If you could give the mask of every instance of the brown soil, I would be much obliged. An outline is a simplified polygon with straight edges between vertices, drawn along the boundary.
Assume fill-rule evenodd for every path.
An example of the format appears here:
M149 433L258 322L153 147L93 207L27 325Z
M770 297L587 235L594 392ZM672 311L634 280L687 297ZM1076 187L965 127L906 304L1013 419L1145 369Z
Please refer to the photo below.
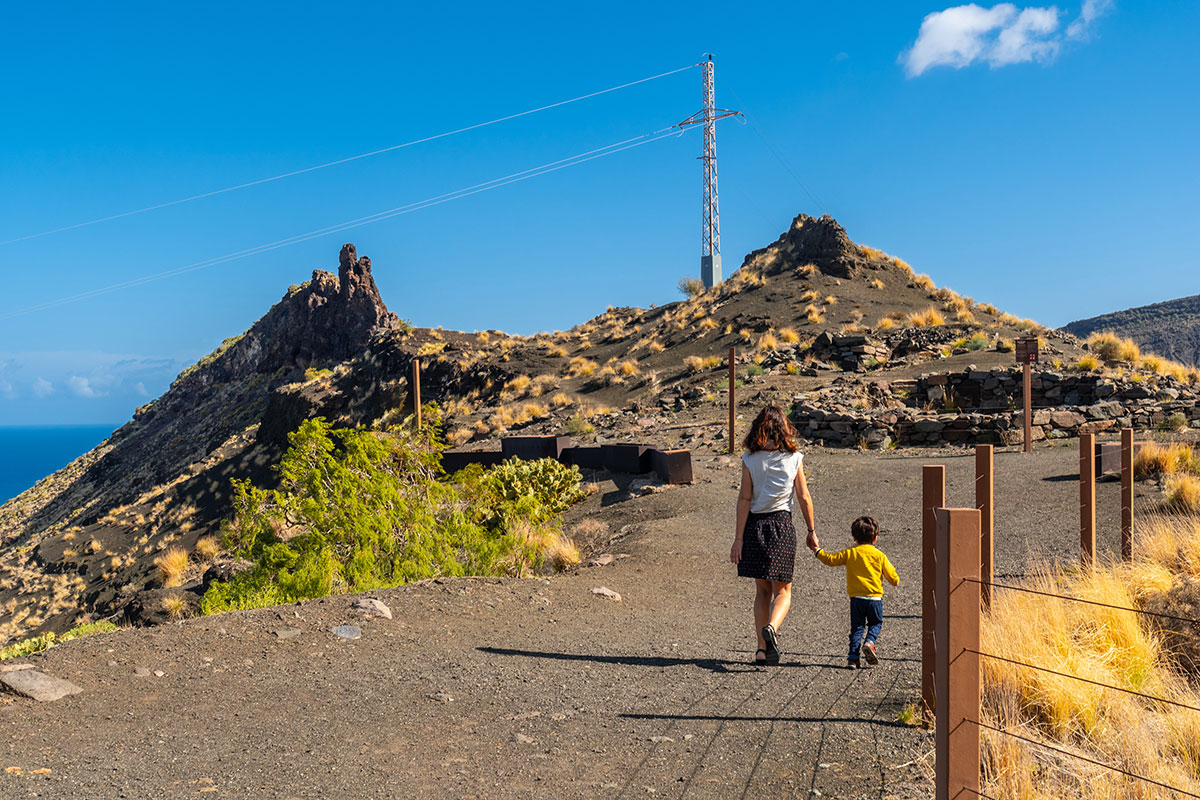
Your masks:
M697 463L697 484L631 499L611 480L571 515L602 519L617 536L608 551L630 557L550 578L445 580L372 593L391 607L395 619L365 619L345 596L79 640L26 660L85 689L82 694L41 706L18 698L0 702L1 765L22 771L0 773L0 797L108 798L112 797L429 798L837 797L928 798L929 733L898 723L900 713L919 693L919 471L923 463L946 463L950 504L972 504L973 459L960 451L869 453L817 451L807 459L823 544L842 547L852 518L872 512L884 526L880 544L898 568L902 586L887 593L880 667L861 671L845 670L846 600L842 573L799 553L793 611L781 639L786 654L780 668L751 667L750 585L727 563L738 465L731 459L712 455ZM1077 549L1077 448L1046 445L1029 454L997 451L997 575L1022 573L1031 552L1071 561ZM1115 553L1119 497L1114 483L1099 486L1101 550ZM362 626L362 639L341 641L327 630L344 622ZM620 603L591 593L601 585L622 594ZM299 629L294 639L277 638L283 628ZM137 678L136 667L165 673Z

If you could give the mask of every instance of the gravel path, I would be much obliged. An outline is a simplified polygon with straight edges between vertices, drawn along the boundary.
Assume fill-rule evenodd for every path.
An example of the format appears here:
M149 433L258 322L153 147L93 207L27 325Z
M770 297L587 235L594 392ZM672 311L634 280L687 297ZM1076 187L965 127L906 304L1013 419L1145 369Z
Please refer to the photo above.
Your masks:
M712 458L698 465L696 484L626 501L610 483L587 510L626 532L611 548L630 557L549 579L454 579L371 593L390 606L395 619L366 618L347 596L81 640L29 659L49 674L76 682L85 692L46 705L10 698L0 701L1 766L20 769L0 774L0 797L106 798L243 797L266 798L730 798L755 797L920 798L931 794L924 762L933 744L928 733L898 723L899 713L919 692L919 503L921 463L946 463L951 504L972 505L973 459L961 454L812 452L808 462L823 544L844 547L853 517L873 512L884 527L880 542L899 570L901 587L886 594L881 666L860 672L843 669L847 609L843 573L799 553L792 616L781 636L785 662L772 670L752 667L751 582L737 579L727 559L737 478L736 461ZM1077 449L1047 445L1031 455L998 452L997 574L1021 573L1031 550L1070 559L1077 548ZM1102 550L1116 549L1117 486L1100 485ZM341 640L327 629L346 622L361 627L361 639ZM622 594L620 602L591 593L601 585Z

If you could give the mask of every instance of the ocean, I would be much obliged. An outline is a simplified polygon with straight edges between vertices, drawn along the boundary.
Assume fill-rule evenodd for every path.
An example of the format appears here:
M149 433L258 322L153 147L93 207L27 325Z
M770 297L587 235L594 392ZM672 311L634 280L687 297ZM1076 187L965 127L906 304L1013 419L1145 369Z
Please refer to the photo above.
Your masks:
M101 443L119 426L108 425L92 426L52 426L0 427L0 505L29 488L42 478L60 469Z

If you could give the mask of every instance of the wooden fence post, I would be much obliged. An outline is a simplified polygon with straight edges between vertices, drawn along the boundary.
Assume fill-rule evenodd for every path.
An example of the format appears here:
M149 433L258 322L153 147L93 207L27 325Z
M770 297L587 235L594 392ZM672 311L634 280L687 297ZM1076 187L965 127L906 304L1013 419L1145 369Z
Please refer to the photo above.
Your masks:
M977 797L980 787L980 730L977 724L980 717L980 674L978 657L980 629L980 583L966 579L979 579L980 549L980 514L978 509L941 509L936 510L937 532L936 692L937 699L935 745L936 800Z
M412 365L412 394L414 401L415 420L416 430L420 431L422 427L421 392L420 363L418 359L414 359Z
M1122 507L1121 556L1123 560L1128 561L1132 560L1132 543L1134 523L1134 444L1132 428L1124 428L1121 433L1121 487Z
M1023 368L1024 422L1024 452L1028 453L1032 451L1032 411L1031 362L1025 361Z
M935 652L935 590L936 586L935 567L935 556L937 523L935 511L945 505L945 467L941 465L924 465L922 472L922 577L921 598L922 620L921 649L921 696L924 714L928 717L932 716L935 706L934 664Z
M728 422L729 447L728 452L732 455L735 451L735 392L736 370L736 346L731 346L729 353L729 366L728 391L729 409L728 413L729 417Z
M1080 434L1080 530L1081 564L1085 570L1093 566L1095 562L1096 509L1095 494L1095 434Z
M980 571L981 587L981 599L984 609L991 609L991 583L994 578L994 461L993 446L984 444L976 446L976 467L975 506L980 511L981 563Z

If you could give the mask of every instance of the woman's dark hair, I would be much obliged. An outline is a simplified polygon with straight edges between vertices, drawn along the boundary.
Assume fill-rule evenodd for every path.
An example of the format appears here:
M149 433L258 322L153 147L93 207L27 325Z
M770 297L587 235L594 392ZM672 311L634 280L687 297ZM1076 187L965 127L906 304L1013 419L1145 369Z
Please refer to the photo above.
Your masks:
M878 524L874 518L869 516L861 516L852 523L851 530L853 539L859 544L870 544L877 540L879 528Z
M783 411L778 405L769 404L759 413L753 422L743 442L744 448L750 453L766 450L782 450L793 454L798 449L795 439L796 433Z

